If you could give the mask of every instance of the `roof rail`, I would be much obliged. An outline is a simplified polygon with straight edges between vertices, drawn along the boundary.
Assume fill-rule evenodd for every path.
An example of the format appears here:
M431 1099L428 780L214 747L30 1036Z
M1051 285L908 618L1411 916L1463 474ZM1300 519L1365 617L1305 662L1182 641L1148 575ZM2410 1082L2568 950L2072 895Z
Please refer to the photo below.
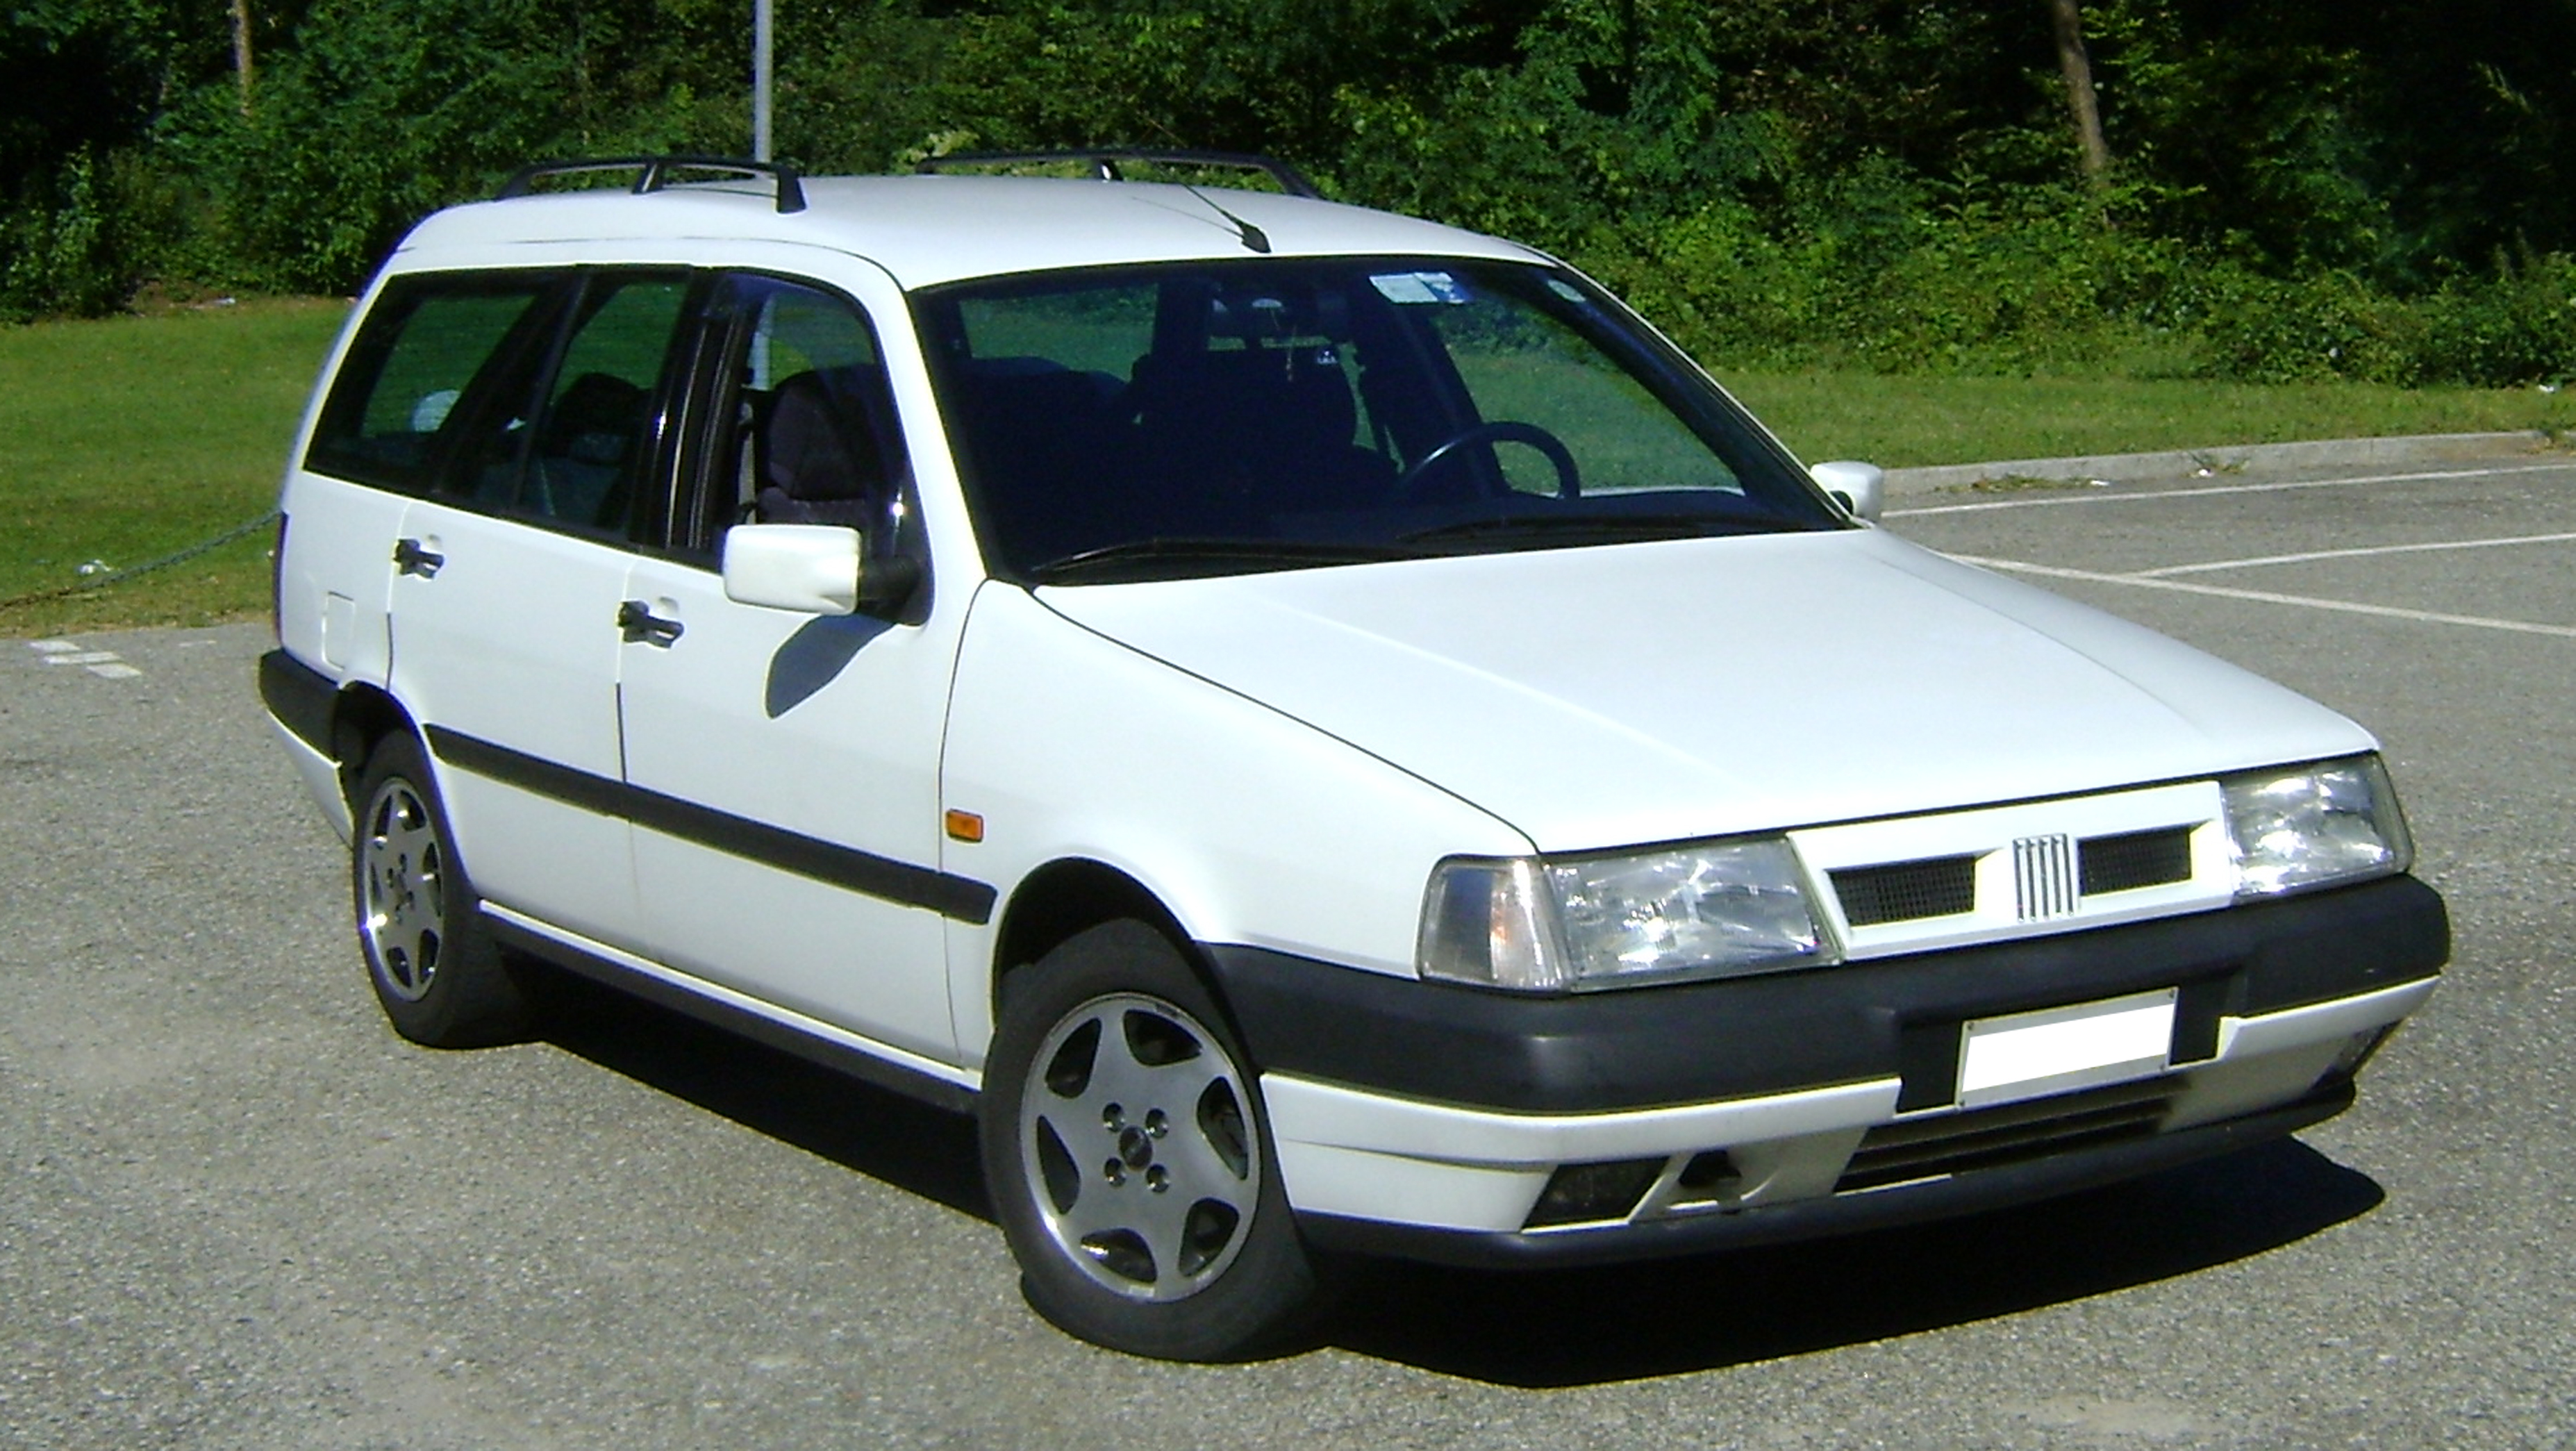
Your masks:
M1207 150L1130 147L1101 147L1057 150L966 152L922 159L913 167L917 173L933 173L961 167L1009 165L1080 163L1088 165L1100 181L1124 180L1121 168L1125 162L1247 170L1264 173L1288 195L1319 200L1323 195L1306 176L1282 160L1264 155Z
M674 173L711 172L750 177L768 177L774 182L776 211L782 214L804 211L806 204L799 171L787 165L746 159L696 155L660 155L558 160L528 165L511 176L495 195L494 200L506 200L530 194L536 181L544 177L615 171L634 171L638 174L630 190L639 195L658 191L676 182Z

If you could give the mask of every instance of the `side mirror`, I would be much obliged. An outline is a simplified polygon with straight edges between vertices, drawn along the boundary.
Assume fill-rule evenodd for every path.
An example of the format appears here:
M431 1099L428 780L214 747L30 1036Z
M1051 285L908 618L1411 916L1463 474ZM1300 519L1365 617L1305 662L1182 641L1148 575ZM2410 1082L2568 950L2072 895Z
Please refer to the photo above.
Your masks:
M857 530L845 526L800 524L741 524L727 531L723 539L721 572L726 597L738 603L818 615L849 615L859 607L862 563L861 536Z
M921 588L924 573L917 560L899 556L867 561L863 534L848 526L805 524L742 524L730 529L723 538L722 577L726 596L735 602L817 615L847 615L862 610L889 615L899 611Z
M1884 470L1867 462L1843 460L1819 463L1811 466L1810 473L1817 484L1831 494L1857 519L1874 523L1880 518L1884 497Z

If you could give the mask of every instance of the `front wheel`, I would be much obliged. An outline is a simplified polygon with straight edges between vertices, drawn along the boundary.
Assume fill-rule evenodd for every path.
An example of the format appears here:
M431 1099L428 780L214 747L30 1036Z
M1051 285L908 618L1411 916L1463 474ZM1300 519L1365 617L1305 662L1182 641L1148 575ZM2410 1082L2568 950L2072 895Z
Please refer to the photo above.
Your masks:
M1022 1270L1024 1294L1038 1313L1075 1336L1127 1352L1175 1360L1222 1360L1257 1352L1293 1333L1320 1301L1317 1274L1295 1231L1277 1172L1258 1090L1210 995L1168 939L1144 923L1119 920L1071 938L1008 982L987 1075L980 1129L983 1165L998 1217Z

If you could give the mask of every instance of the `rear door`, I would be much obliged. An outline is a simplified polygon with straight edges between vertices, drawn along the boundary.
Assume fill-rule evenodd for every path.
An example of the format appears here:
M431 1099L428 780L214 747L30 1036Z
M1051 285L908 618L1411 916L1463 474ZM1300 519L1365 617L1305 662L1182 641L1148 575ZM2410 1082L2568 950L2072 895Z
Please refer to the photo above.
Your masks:
M441 766L441 784L468 875L487 901L606 942L633 944L637 911L619 792L623 769L615 695L632 522L668 464L662 396L691 283L681 271L594 271L564 277L548 300L550 322L453 404L460 412L444 441L434 490L410 504L400 526L390 600L393 693L413 712Z
M284 645L334 678L386 683L390 649L387 610L392 555L413 499L433 488L437 459L455 433L457 401L510 366L519 355L543 344L562 277L543 273L479 273L397 276L383 285L342 357L287 498L290 544L279 579L279 628Z

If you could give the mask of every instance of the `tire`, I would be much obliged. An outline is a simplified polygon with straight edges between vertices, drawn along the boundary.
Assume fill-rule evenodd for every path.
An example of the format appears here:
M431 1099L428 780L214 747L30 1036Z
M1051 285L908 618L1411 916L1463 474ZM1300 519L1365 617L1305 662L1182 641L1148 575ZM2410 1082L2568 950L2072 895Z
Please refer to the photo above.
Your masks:
M1324 1300L1317 1270L1297 1234L1282 1187L1256 1081L1216 1002L1168 938L1141 922L1123 919L1081 932L1007 980L980 1113L980 1145L987 1184L1032 1309L1066 1332L1105 1347L1164 1360L1234 1360L1278 1346L1306 1324Z
M410 734L395 732L374 744L352 790L352 902L360 949L379 1003L397 1033L416 1044L446 1048L483 1046L524 1036L532 1017L529 998L483 922L422 748Z

